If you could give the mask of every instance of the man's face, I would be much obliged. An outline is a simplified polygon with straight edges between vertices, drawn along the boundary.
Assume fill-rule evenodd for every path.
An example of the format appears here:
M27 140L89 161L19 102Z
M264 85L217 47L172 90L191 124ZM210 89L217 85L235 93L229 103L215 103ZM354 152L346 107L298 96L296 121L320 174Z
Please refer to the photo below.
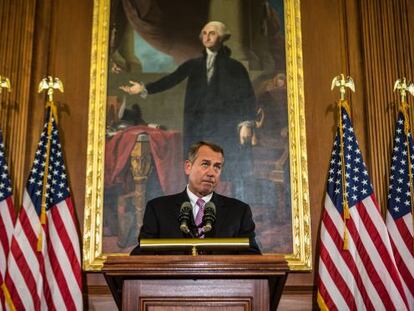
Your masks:
M217 30L217 26L209 24L208 24L203 28L202 33L202 42L204 46L204 47L209 49L212 51L216 51L220 48L221 44L221 41Z
M207 146L201 146L198 151L197 156L193 162L190 162L188 159L185 163L185 174L188 175L188 182L190 191L200 197L207 195L213 192L217 185L219 181L224 161L222 154L214 151Z

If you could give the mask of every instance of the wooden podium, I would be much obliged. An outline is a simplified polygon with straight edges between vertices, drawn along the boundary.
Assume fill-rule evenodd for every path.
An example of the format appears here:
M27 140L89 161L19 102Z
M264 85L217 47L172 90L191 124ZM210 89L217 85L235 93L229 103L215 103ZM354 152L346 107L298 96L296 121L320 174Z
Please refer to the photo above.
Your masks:
M144 310L148 311L169 310L233 310L276 310L281 296L289 269L283 256L271 255L223 255L179 256L172 255L166 256L112 256L107 258L102 270L119 309L124 310Z

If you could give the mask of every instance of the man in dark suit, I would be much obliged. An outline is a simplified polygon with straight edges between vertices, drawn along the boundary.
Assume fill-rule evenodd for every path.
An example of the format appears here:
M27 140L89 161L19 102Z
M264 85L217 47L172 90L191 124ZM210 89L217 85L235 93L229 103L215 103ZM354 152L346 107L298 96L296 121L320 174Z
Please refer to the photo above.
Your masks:
M261 253L255 239L255 227L250 206L239 200L220 195L214 192L216 187L219 182L224 162L224 153L222 148L217 145L202 141L191 146L189 153L188 158L185 162L185 173L188 177L188 184L186 188L183 192L176 194L157 198L149 201L146 207L143 222L138 239L147 238L181 238L190 237L191 235L180 230L179 216L181 207L184 202L190 202L192 209L191 218L197 226L200 221L199 217L204 205L210 201L214 203L216 208L216 220L212 230L206 233L205 237L227 238L234 237L245 237L250 239L250 248L242 252L256 254ZM131 254L139 254L141 251L138 245Z
M253 88L247 71L241 63L231 57L231 50L222 43L230 38L230 33L224 23L213 21L206 24L200 32L200 39L205 49L201 57L190 59L182 64L172 73L158 80L145 85L131 80L129 85L120 88L130 94L141 94L142 97L167 90L187 79L184 109L183 140L183 150L187 151L192 142L203 140L214 141L222 146L226 146L226 158L228 163L226 171L222 177L222 181L228 181L233 189L232 194L240 199L244 199L243 179L251 178L252 170L252 160L251 149L255 123L256 100Z

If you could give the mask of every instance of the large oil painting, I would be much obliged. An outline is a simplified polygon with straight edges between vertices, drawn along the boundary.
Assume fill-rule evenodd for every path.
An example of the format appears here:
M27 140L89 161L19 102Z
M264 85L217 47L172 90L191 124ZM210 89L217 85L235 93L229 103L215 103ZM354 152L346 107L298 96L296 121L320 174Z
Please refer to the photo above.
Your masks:
M84 269L98 270L108 254L128 254L136 244L147 201L155 197L183 191L186 185L183 165L189 145L200 140L212 141L224 147L225 165L217 192L247 202L251 207L256 225L257 240L264 254L271 253L285 254L293 269L310 269L310 238L302 68L300 45L300 17L299 2L291 0L230 0L166 1L144 0L95 0L91 68L91 81L84 237ZM205 24L210 21L218 21L225 24L225 40L216 58L221 62L209 76L209 67L191 65L207 57L200 35ZM138 95L128 91L135 85L141 87ZM224 60L232 65L225 67Z

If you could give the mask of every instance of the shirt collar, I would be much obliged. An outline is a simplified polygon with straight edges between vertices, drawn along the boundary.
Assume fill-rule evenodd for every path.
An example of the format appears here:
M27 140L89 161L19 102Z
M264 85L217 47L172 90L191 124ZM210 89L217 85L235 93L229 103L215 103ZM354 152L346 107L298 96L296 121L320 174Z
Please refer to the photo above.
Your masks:
M218 52L216 50L215 52L210 50L211 49L206 48L206 52L208 57L210 56L214 56L213 57L217 55Z
M195 195L195 194L191 192L188 186L188 184L186 188L187 194L193 207L196 203L199 198L199 197ZM205 204L206 203L210 201L212 199L213 193L211 193L201 198L204 200Z

